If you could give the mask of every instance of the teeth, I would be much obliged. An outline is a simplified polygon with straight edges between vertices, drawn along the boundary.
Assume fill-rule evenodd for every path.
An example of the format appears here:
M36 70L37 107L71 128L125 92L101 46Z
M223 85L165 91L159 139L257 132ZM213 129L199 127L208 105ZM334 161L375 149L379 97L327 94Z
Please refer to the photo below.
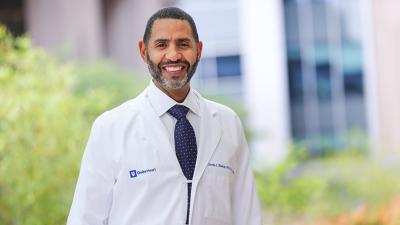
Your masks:
M173 72L181 70L183 68L180 66L177 66L173 67L165 67L165 69L169 72Z

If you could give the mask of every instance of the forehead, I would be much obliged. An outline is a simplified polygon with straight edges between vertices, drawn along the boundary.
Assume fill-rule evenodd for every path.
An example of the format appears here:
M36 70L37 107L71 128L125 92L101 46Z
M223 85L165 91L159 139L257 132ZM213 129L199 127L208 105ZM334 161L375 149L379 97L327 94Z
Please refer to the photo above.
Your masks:
M151 35L150 40L154 40L162 38L163 39L183 38L187 38L194 39L192 32L191 27L188 21L184 20L176 19L165 18L167 19L157 19L154 23L151 31Z

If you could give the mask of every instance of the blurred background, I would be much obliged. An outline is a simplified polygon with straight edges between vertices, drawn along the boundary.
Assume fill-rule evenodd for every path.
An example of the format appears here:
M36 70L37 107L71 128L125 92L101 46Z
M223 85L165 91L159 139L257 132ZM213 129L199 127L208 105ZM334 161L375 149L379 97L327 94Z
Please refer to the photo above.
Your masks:
M141 60L137 45L143 34L147 19L158 9L167 6L177 6L191 14L196 22L200 38L204 44L203 56L193 80L193 86L209 98L230 106L240 115L244 123L255 169L257 189L263 205L265 224L400 224L400 168L400 25L400 2L393 0L216 0L85 0L0 0L0 124L0 225L65 224L79 169L80 160L93 120L101 113L140 93L150 81L146 66Z

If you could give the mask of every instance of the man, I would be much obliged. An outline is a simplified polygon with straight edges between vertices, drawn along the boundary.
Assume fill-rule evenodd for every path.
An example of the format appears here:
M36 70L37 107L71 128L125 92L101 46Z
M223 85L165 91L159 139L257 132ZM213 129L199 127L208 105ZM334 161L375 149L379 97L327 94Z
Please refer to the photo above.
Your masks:
M143 40L139 42L140 53L153 78L146 90L137 97L101 115L94 123L83 158L79 177L67 225L181 225L185 224L198 225L261 225L261 216L258 201L253 182L253 177L249 161L249 153L239 118L233 111L226 107L204 99L190 87L190 82L201 56L202 44L199 40L194 21L188 14L177 8L166 8L158 11L148 21Z

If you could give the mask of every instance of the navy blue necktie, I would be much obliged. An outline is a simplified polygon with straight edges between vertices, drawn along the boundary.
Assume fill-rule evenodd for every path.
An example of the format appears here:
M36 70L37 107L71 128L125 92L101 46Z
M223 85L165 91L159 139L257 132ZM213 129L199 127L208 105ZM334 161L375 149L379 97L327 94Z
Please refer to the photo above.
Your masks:
M186 106L180 105L175 105L168 110L168 113L177 119L174 133L175 147L176 155L184 175L185 175L186 179L191 181L194 173L197 155L197 147L195 133L193 128L190 123L187 119L186 116L189 110ZM192 184L191 182L188 182L188 200L187 209L186 224L188 224L190 205L190 196Z

